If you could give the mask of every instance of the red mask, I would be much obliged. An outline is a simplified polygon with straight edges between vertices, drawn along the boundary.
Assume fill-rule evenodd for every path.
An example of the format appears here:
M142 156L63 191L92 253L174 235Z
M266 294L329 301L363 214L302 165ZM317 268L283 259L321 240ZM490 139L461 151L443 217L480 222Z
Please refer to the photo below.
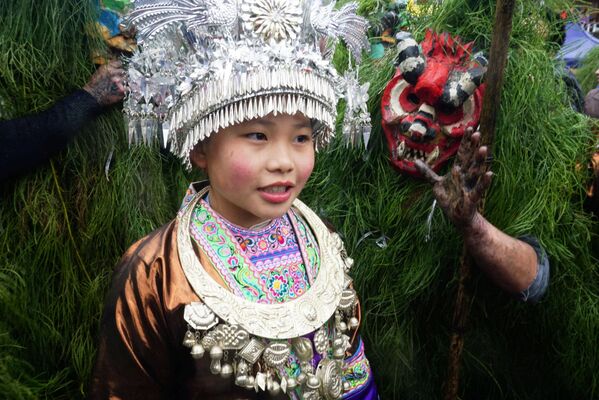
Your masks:
M391 162L399 171L416 177L422 177L414 165L414 160L418 158L423 160L437 173L456 152L466 129L471 127L475 130L479 123L484 87L481 83L486 69L486 61L483 56L472 57L473 43L462 44L459 38L454 38L447 33L439 34L428 31L420 47L409 35L399 39L398 46L399 53L396 61L397 69L395 75L387 85L382 98L382 125L391 153Z

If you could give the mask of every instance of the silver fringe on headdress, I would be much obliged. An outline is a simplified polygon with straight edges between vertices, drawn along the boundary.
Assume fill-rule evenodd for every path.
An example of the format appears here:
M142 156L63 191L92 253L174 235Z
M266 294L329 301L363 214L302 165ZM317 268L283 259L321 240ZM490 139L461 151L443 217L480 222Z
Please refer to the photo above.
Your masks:
M344 133L356 136L357 131L370 132L369 120L364 114L366 97L352 70L340 77L330 59L338 40L343 40L356 63L360 62L362 51L369 48L366 31L368 25L365 19L356 14L357 3L349 3L335 11L335 1L324 4L321 0L137 0L125 20L136 27L140 49L127 61L130 93L125 103L130 143L149 142L158 136L190 167L189 153L197 143L219 130L240 122L279 113L294 114L298 112L313 120L316 145L320 149L330 141L334 133L337 101L343 97L347 102Z

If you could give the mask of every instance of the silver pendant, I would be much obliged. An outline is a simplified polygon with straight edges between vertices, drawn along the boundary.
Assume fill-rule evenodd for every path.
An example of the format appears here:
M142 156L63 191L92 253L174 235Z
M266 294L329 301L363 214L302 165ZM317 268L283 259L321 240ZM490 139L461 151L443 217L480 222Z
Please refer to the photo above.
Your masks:
M313 353L312 344L310 340L304 337L300 337L292 340L292 343L297 356L303 362L307 362L311 361L313 357Z
M339 399L343 393L343 386L341 370L337 362L327 359L322 359L317 368L317 375L321 384L320 388L320 392L324 397L325 399L330 400Z
M254 364L259 358L266 347L262 341L253 337L241 350L239 353L240 356L251 364Z
M184 318L191 327L197 330L205 331L213 327L218 323L218 319L214 313L202 302L193 302L185 306L184 313Z
M319 329L316 332L314 336L314 345L318 354L324 355L326 353L328 346L328 342L329 342L326 328L324 326Z
M237 325L219 324L213 331L216 339L220 344L224 350L237 350L241 349L250 341L249 334L246 330Z
M356 291L352 288L347 288L343 290L341 298L338 307L338 309L346 313L351 311L352 307L356 304L357 298Z
M290 354L291 349L288 343L284 342L272 342L265 349L263 354L263 358L266 364L271 367L276 368L282 367L286 362Z

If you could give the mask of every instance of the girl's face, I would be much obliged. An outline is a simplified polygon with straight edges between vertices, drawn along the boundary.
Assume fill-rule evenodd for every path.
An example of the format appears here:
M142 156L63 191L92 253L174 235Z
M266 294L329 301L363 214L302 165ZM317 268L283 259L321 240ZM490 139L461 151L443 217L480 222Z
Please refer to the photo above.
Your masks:
M313 169L314 163L314 147L310 120L299 113L294 115L282 114L272 115L238 124L219 131L206 141L198 145L191 154L191 160L196 166L206 170L211 185L210 202L212 208L232 223L246 227L281 216L286 213L303 188Z

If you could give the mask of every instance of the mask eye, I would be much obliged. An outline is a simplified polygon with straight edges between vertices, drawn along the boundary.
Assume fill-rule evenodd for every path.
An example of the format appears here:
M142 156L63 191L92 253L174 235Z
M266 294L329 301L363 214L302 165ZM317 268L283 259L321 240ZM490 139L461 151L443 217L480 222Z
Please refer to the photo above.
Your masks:
M415 105L419 105L420 104L420 100L416 94L412 92L408 94L407 97L408 100Z
M464 114L462 106L455 107L450 105L444 104L440 104L435 107L436 111L436 116L437 120L440 125L448 125L453 124L459 121L463 118Z
M401 92L399 98L399 102L404 111L410 113L418 110L418 109L422 103L421 99L415 94L412 86L406 86Z

